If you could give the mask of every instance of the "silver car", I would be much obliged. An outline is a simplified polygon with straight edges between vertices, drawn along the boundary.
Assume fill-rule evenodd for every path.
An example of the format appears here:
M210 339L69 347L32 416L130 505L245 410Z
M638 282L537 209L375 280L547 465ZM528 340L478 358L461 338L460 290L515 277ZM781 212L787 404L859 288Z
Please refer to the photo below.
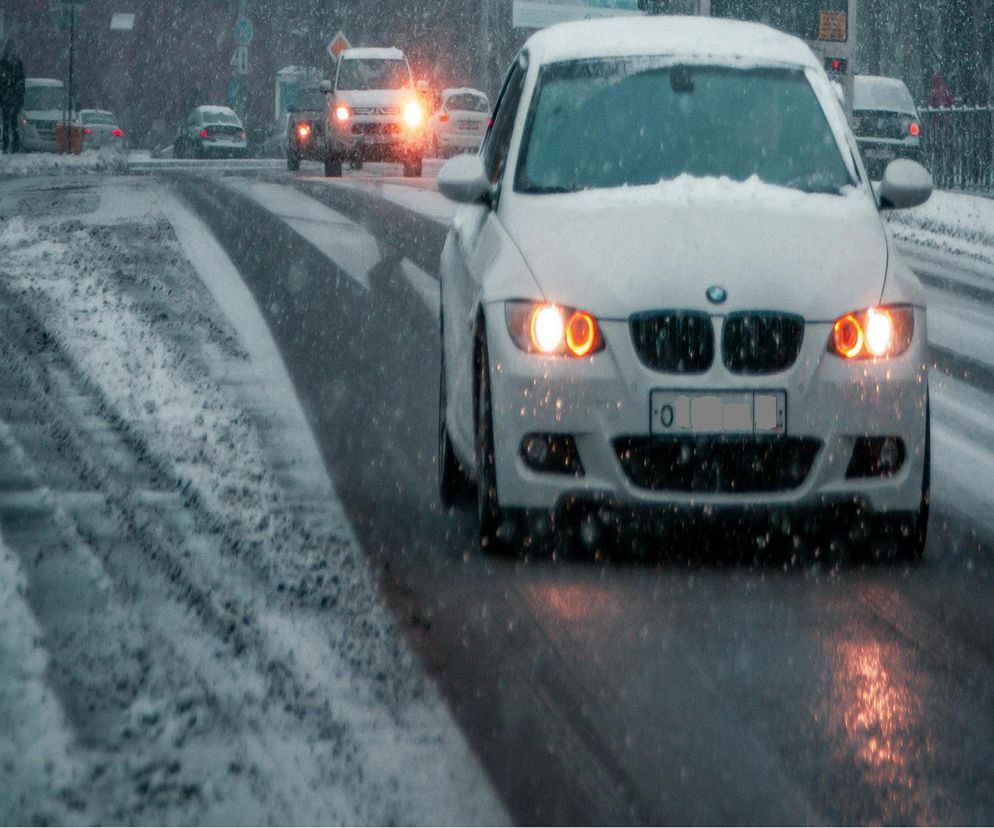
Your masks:
M115 115L108 111L92 109L80 110L77 122L83 133L83 150L110 148L121 150L125 149L125 133L118 123Z

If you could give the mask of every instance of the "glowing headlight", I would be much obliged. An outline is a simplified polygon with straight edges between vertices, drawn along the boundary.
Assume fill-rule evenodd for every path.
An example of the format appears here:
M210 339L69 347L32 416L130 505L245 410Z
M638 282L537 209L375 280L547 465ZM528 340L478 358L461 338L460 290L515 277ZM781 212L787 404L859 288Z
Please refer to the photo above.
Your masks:
M551 356L570 356L582 358L605 348L595 317L586 312L549 303L522 301L513 301L506 304L506 318L509 331L516 345L523 351Z
M334 111L335 119L340 123L347 122L351 116L351 110L345 105L341 105L336 106Z
M412 129L420 126L424 119L424 113L420 104L414 100L408 100L403 107L403 116L405 124Z
M828 346L829 351L848 360L893 358L903 353L910 347L913 338L914 324L913 308L905 306L877 307L844 315L835 322Z

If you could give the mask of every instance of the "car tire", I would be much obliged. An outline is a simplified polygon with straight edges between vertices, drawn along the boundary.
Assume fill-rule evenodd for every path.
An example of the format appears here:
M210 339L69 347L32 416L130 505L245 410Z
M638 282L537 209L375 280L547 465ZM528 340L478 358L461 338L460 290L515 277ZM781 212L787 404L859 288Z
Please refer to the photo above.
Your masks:
M173 147L173 159L181 159L184 157L181 142L175 141Z
M299 170L301 160L299 156L294 153L290 152L286 155L287 163L287 169L291 172L295 172Z
M342 177L342 158L335 156L326 156L324 163L324 169L325 177Z
M519 510L504 509L500 506L497 488L489 361L485 330L481 329L476 350L477 388L476 399L475 440L477 475L477 504L480 548L485 552L495 555L512 555L518 553L521 533L522 516Z
M422 177L423 162L421 158L418 158L405 161L403 173L405 177Z
M469 505L473 491L473 483L463 469L455 453L447 427L446 414L447 399L445 359L443 345L440 362L438 433L439 437L438 462L438 473L439 495L442 504L447 507Z
M358 171L362 170L364 165L363 159L359 156L351 156L349 163L349 167L351 170Z

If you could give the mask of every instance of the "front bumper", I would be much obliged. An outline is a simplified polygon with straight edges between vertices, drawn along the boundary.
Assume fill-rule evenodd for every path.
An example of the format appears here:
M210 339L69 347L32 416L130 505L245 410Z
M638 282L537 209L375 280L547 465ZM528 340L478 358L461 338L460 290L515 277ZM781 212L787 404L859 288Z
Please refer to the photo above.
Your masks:
M423 129L411 130L395 122L379 120L371 121L353 120L345 127L335 127L328 137L329 147L331 151L343 158L350 157L373 161L403 161L410 158L420 158L424 156L427 146L427 138Z
M881 174L886 165L892 161L901 158L921 162L923 157L920 138L910 138L901 140L891 139L857 138L857 143L868 171L872 175Z
M586 360L548 359L524 353L515 346L507 332L503 302L487 308L498 495L502 506L554 510L567 501L603 501L614 508L645 507L731 509L766 508L796 510L840 503L857 503L873 512L914 511L920 507L924 461L927 389L924 347L926 340L925 311L915 309L915 342L906 354L889 361L849 363L826 352L831 323L807 323L799 358L788 371L762 377L729 373L718 355L706 374L666 374L644 367L634 350L627 321L602 321L601 328L607 348ZM799 484L770 490L741 492L646 488L624 469L618 441L650 437L650 393L655 389L708 392L784 391L787 399L787 418L782 443L816 441L818 448ZM578 476L532 471L522 457L522 441L529 434L572 435L585 473ZM907 449L902 467L890 477L847 477L859 437L897 437Z

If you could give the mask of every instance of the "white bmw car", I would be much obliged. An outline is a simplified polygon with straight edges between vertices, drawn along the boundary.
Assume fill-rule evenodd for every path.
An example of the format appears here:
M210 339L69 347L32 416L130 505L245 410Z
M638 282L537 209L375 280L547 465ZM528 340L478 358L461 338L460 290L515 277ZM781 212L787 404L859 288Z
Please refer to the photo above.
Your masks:
M459 203L441 260L442 361L439 426L440 496L449 504L476 485L482 547L515 551L532 515L665 510L841 514L877 528L913 558L924 551L929 496L929 431L925 296L919 281L899 256L879 212L924 203L933 187L928 172L910 160L893 162L875 193L833 87L813 53L801 41L757 24L696 18L659 17L563 24L532 36L507 75L481 155L454 158L439 171L439 191Z

